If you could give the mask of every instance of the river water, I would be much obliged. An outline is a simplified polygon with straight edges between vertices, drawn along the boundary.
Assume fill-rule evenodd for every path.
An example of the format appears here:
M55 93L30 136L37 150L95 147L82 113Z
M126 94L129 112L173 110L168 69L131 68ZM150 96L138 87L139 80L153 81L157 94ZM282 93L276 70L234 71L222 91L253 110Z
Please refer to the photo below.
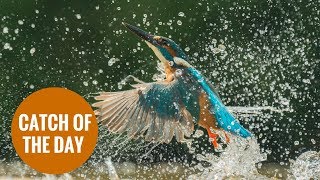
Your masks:
M230 144L219 156L209 153L196 154L198 160L208 163L205 166L201 163L190 167L188 163L166 162L148 163L118 162L112 162L111 157L105 157L105 162L98 163L90 160L83 166L70 173L59 175L51 175L38 173L23 163L19 162L0 163L0 179L12 178L17 179L32 179L36 178L43 179L156 179L234 179L312 179L320 179L320 152L308 151L299 156L296 160L290 161L290 166L281 166L281 164L264 162L267 158L266 154L260 153L260 148L255 139L245 140L233 137Z

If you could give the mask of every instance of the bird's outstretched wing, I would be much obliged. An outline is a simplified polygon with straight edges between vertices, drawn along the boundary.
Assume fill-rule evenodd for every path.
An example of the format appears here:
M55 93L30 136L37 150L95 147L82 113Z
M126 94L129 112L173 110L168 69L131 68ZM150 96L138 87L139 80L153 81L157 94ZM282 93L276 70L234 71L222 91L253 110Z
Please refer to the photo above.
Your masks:
M136 89L118 92L103 92L94 98L100 101L92 105L97 108L96 114L100 122L102 122L111 132L120 133L126 132L128 137L133 138L144 136L147 141L163 142L168 143L172 140L173 136L175 136L178 142L183 141L185 137L189 137L192 133L194 129L194 122L192 122L198 118L198 113L190 113L190 111L198 112L199 110L198 99L193 99L200 90L199 87L194 86L192 80L187 77L181 77L169 82L159 82L133 85Z

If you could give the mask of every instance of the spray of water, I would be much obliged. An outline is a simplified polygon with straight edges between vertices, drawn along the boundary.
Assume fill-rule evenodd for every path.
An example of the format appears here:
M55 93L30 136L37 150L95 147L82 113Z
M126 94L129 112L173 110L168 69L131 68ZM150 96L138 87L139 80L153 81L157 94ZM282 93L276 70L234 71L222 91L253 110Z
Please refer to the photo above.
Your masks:
M291 178L302 179L300 180L315 179L320 179L320 152L312 151L307 151L299 156L295 161L291 161L291 166L290 171L292 174Z
M201 172L190 176L189 175L189 179L196 179L199 177L205 177L209 179L222 179L228 177L243 177L247 178L252 177L260 177L260 176L257 170L257 163L266 160L266 154L260 152L259 144L257 143L256 139L245 139L233 136L231 136L231 143L223 151L219 156L213 153L197 154L196 156L199 161L205 161L211 164L209 167L203 167L201 163L193 167Z

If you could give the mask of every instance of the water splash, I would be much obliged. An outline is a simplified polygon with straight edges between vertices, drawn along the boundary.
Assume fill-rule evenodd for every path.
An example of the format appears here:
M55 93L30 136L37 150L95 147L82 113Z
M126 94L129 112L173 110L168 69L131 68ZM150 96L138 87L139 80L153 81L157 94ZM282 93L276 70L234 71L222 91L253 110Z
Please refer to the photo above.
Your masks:
M296 160L291 162L291 166L290 170L294 178L303 180L306 179L320 179L320 152L312 151L307 151L299 156Z
M61 175L48 175L37 172L22 162L0 163L0 178L18 178L16 177L27 178L56 179L98 178L120 179L126 177L131 179L138 178L150 179L151 177L156 178L160 176L164 178L181 177L188 179L266 179L275 178L298 179L320 179L320 152L313 151L309 151L302 154L295 160L291 161L290 168L285 176L279 176L280 171L287 171L272 163L268 163L263 169L261 161L266 161L266 153L261 153L259 145L256 139L244 139L239 137L231 136L231 142L220 155L209 153L199 153L195 154L198 160L207 162L211 164L209 167L204 167L201 163L195 166L191 167L185 164L175 163L157 163L145 165L141 164L137 164L130 162L112 162L108 154L114 155L114 152L108 152L100 157L106 161L99 162L90 160L90 163L72 172ZM155 144L149 143L148 146L155 146ZM199 136L203 133L197 132ZM263 173L262 170L270 172ZM153 147L149 147L151 152ZM144 153L148 156L149 152ZM190 141L186 144L192 144ZM123 140L122 136L119 140ZM132 147L137 149L137 146ZM190 175L191 171L194 173ZM273 174L269 171L274 172Z
M119 178L115 168L111 160L111 157L108 157L106 161L106 166L107 164L109 177L111 180L119 180Z
M239 116L255 116L260 115L264 113L264 111L268 111L280 113L285 112L289 112L294 111L288 107L286 108L280 109L270 106L254 106L250 107L238 106L227 106L228 109L233 113L237 114Z
M256 139L245 139L238 137L232 136L231 142L218 157L216 154L209 153L207 154L197 154L197 160L209 162L212 165L208 167L204 167L200 164L194 167L202 172L189 176L188 180L189 179L198 179L201 177L208 179L221 179L233 177L238 178L247 178L251 179L262 178L267 178L259 174L257 168L256 164L267 159L266 153L261 153L259 145Z

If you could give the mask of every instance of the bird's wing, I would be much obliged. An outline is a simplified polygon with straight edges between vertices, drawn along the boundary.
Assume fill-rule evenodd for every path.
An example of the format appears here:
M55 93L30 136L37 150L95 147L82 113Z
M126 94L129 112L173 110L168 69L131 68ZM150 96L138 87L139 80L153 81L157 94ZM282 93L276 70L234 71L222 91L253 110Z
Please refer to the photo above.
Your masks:
M120 133L126 132L128 137L132 138L142 136L148 141L162 142L169 143L175 134L175 136L178 142L184 141L184 137L189 137L192 133L194 129L194 124L193 120L198 117L192 117L189 111L199 107L192 98L195 93L198 93L199 89L192 87L192 83L187 83L188 79L179 78L168 83L166 82L159 82L133 85L136 89L118 92L103 92L94 98L100 101L92 105L98 108L95 112L99 119L111 132Z

